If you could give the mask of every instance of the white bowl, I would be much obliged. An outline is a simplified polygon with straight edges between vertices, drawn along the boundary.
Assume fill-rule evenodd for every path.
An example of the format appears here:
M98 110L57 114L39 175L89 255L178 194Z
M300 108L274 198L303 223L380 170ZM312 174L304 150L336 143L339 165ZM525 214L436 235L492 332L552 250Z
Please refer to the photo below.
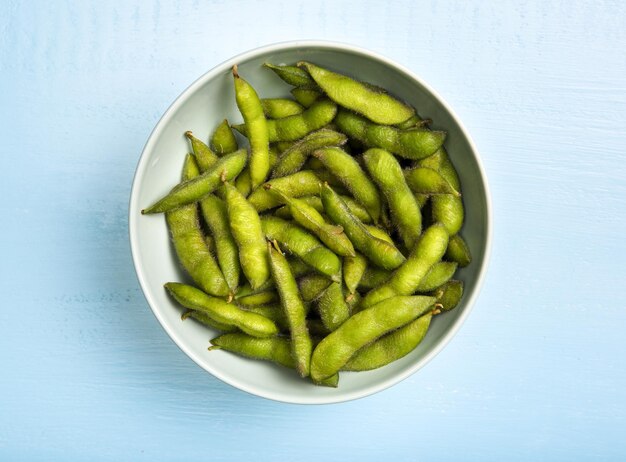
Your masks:
M164 329L177 345L200 366L221 380L249 393L282 402L309 404L335 403L363 397L394 385L420 369L440 351L456 333L475 302L487 267L491 241L491 206L486 177L475 146L459 119L445 101L428 85L407 69L375 53L349 45L315 41L297 41L266 46L239 55L219 65L201 77L183 92L165 113L149 137L138 164L131 193L129 224L132 254L139 281L150 306ZM436 317L426 337L416 350L400 360L374 371L354 373L341 373L339 387L335 389L315 386L299 378L294 372L269 363L249 360L221 351L207 351L209 340L217 334L192 320L181 322L181 308L174 304L162 287L165 282L187 280L176 261L163 215L141 216L140 210L168 192L179 180L184 157L190 148L183 132L191 129L199 139L207 140L214 128L225 116L232 123L241 121L235 102L231 69L234 64L238 64L240 74L254 86L261 97L289 96L289 87L268 70L262 68L263 63L294 63L301 60L307 60L382 87L416 107L420 115L433 119L433 128L446 130L449 134L445 145L462 181L466 218L462 233L472 251L473 263L458 272L456 278L465 281L464 299L456 309Z

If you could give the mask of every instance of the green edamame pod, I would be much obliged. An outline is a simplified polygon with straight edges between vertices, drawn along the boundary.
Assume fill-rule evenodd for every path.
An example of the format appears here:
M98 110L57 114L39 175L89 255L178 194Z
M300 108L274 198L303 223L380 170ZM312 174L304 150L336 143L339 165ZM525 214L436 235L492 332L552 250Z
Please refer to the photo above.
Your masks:
M352 214L365 224L372 221L371 217L365 208L354 199L348 196L340 195L341 199L346 203ZM324 208L320 196L303 196L298 198L305 202L320 213L324 213ZM279 217L288 219L293 218L288 206L283 206L275 211L275 215Z
M320 274L310 274L300 278L298 281L298 286L302 300L306 303L312 302L318 299L329 286L333 282L328 278Z
M395 124L395 127L402 130L410 129L411 128L423 126L427 121L422 120L422 118L416 114L414 114L404 122L397 124Z
M440 261L432 266L431 268L418 285L415 292L426 292L434 290L446 283L446 282L452 278L458 266L457 263L453 262Z
M376 265L386 269L394 269L401 265L406 259L395 246L385 241L372 236L362 223L352 214L343 200L327 185L323 185L321 197L327 215L337 224L342 226L346 234L352 242L354 247L366 256L370 261Z
M229 183L225 183L224 188L230 228L239 251L239 258L243 272L253 289L258 287L265 283L270 277L270 271L267 256L267 249L260 219L257 212L236 188Z
M222 272L210 251L205 238L200 227L198 209L196 204L190 204L165 213L166 222L171 235L172 241L181 265L196 283L206 292L218 296L224 296L228 294L228 286ZM183 181L190 181L199 175L199 169L192 154L188 154L186 158L183 173Z
M292 354L296 362L296 368L299 374L303 377L309 376L310 370L310 363L312 348L312 342L306 324L306 310L302 301L299 295L297 284L292 274L287 261L280 251L276 250L268 243L271 270L273 275L290 331Z
M278 189L288 196L296 198L303 196L319 194L321 183L316 174L311 171L304 170L284 177L276 178L266 182L264 186L269 184L273 188ZM262 212L271 208L282 205L275 195L263 188L257 188L248 198L249 201L257 211Z
M228 303L221 299L210 296L196 288L185 284L169 282L165 284L165 288L172 297L184 307L203 312L219 323L237 327L242 331L256 337L269 337L278 334L278 327L270 320L260 315L242 310L233 305Z
M278 162L272 172L272 177L282 177L299 171L312 152L322 147L329 146L339 146L347 142L347 137L340 133L326 129L321 129L307 135L282 153Z
M323 323L328 330L333 331L339 327L344 321L350 317L350 309L345 301L341 283L333 282L329 286L322 294L317 301L317 308Z
M217 189L222 183L222 179L227 181L237 176L243 169L246 164L247 159L247 155L246 151L242 149L221 158L212 166L200 176L182 182L171 190L171 192L151 206L146 209L142 210L142 214L148 214L165 212L196 202Z
M414 167L420 167L429 168L439 173L450 185L454 190L460 193L460 180L456 171L444 147L443 146L430 156L419 160L415 163Z
M270 184L266 184L264 187L275 195L285 204L290 207L291 215L295 222L304 228L310 231L316 236L331 250L340 256L354 256L354 249L352 244L343 231L341 227L327 223L319 212L318 212L303 201L288 196L278 189L272 188Z
M385 241L395 245L394 241L388 233L382 229L376 226L372 225L364 224L364 226L371 235L377 238Z
M437 298L437 303L442 311L448 311L456 307L462 298L464 285L462 281L454 280L450 280L431 294Z
M233 68L236 102L240 112L248 129L247 134L250 144L250 164L249 169L252 189L264 182L269 173L269 153L268 124L265 117L260 99L252 86L238 75L236 64Z
M293 96L297 102L306 108L311 107L323 94L321 91L314 89L302 87L296 87L290 91Z
M277 304L253 305L242 305L241 308L248 311L264 316L274 322L282 332L288 332L289 329L286 317L283 309L279 301L278 297L276 297Z
M296 369L296 362L291 354L292 348L290 340L279 337L265 338L261 339L240 333L227 333L211 340L212 347L209 350L221 349L251 359L269 361L291 369ZM324 386L337 387L338 383L338 374L336 374L316 384Z
M332 121L337 112L337 106L333 102L326 99L321 99L308 108L303 113L279 119L271 119L267 121L268 136L270 142L285 141L293 141L298 140L312 132L321 129ZM234 125L233 128L248 137L248 124L242 125Z
M421 224L422 220L420 208L406 182L400 165L393 155L382 149L373 148L366 151L363 155L364 162L368 171L382 192L387 201L392 220L397 228L403 243L408 248L412 248L421 234Z
M383 301L351 316L338 328L322 340L313 351L310 368L311 376L314 380L318 381L337 373L359 349L374 341L383 335L412 321L430 310L435 301L435 297L417 296L398 296Z
M223 200L213 195L207 195L200 203L203 216L214 238L217 260L231 292L236 292L238 286L241 269L240 265L237 245L230 230L227 210L226 205Z
M270 289L265 291L242 296L236 298L237 303L244 306L265 305L269 303L275 302L278 300L278 296L274 289Z
M435 170L424 167L420 167L407 170L404 171L404 176L409 187L414 193L421 194L426 194L430 195L435 194L452 194L456 196L460 196L460 193L453 188L447 180Z
M266 293L272 292L275 286L273 279L269 278L265 283L254 289L249 284L245 284L241 286L235 295L235 301L251 295L264 294L263 297L269 297ZM288 258L288 262L290 266L292 273L296 278L304 276L308 274L314 274L311 267L296 257L294 258Z
M372 88L370 85L365 85L344 75L336 73L307 62L299 62L298 66L304 68L331 100L344 107L361 114L376 123L389 125L404 122L415 114L415 109L388 94Z
M300 227L276 217L268 216L262 216L261 221L263 231L267 239L271 241L275 240L282 244L287 251L297 256L317 271L335 281L341 281L341 263L338 257L326 247L314 236Z
M439 262L444 254L448 244L448 233L442 224L436 223L425 230L405 263L397 269L385 284L370 291L361 302L362 309L368 307L388 298L398 295L408 295L415 292L421 281L435 263Z
M367 267L359 283L358 288L362 290L368 290L373 289L384 284L392 276L392 272L381 268L373 267Z
M191 143L192 149L201 172L205 171L215 164L219 158L205 143L193 136L192 131L188 131L184 133Z
M244 197L248 197L252 191L252 184L250 174L249 165L237 177L234 184L238 190ZM278 158L278 153L271 146L269 151L270 167L270 171L276 163Z
M465 267L470 264L471 260L471 254L469 248L464 240L461 236L457 234L451 237L444 258L454 262L458 263L459 267Z
M213 329L224 332L234 332L239 330L234 326L220 323L212 319L210 316L203 312L190 309L181 315L181 320L185 320L190 317L203 324Z
M324 325L321 319L307 319L307 325L309 332L313 339L315 345L316 337L321 338L327 336L330 332L328 328Z
M296 87L316 87L315 83L308 73L296 66L282 65L275 65L268 63L264 63L263 66L271 70L285 82Z
M282 98L267 98L261 100L264 113L269 119L278 119L302 113L305 108L297 102L293 100Z
M412 351L421 343L427 332L432 318L432 314L427 313L406 325L380 338L374 342L357 351L341 369L348 371L364 371L376 369L386 365L403 357Z
M357 253L352 257L344 257L343 262L343 276L346 287L351 294L355 293L360 281L364 274L367 267L367 259L361 253Z
M211 137L210 141L211 149L220 157L226 154L232 153L238 149L238 144L235 136L231 129L227 119L224 119L218 126Z
M333 147L327 147L315 151L312 155L323 163L330 172L340 181L343 186L347 188L357 201L361 203L367 210L376 223L380 217L381 209L381 199L376 185L372 182L361 168L356 159L339 148Z
M446 136L445 132L420 129L401 130L387 125L377 125L358 115L344 110L339 110L334 121L342 132L361 143L367 147L378 147L404 158L411 159L421 159L429 156L442 146Z

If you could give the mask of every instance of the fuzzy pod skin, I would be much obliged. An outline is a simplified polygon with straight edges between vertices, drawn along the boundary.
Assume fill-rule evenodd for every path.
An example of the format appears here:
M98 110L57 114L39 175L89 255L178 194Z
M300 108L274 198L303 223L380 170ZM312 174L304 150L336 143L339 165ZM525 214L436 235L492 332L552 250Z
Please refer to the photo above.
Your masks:
M408 248L412 248L420 235L422 219L420 209L412 192L406 182L401 166L393 155L383 149L373 148L366 151L363 155L365 166L386 199L393 222L397 228L403 243Z
M366 308L394 296L411 294L416 291L421 281L426 275L433 265L440 261L448 245L448 233L442 224L436 223L425 230L405 263L397 269L386 283L370 291L364 298L361 304L362 308Z
M236 188L228 183L224 183L224 188L230 229L239 251L239 258L242 270L253 289L263 285L270 277L270 271L267 254L267 249L259 215L254 208Z
M392 332L385 335L369 345L367 345L358 351L341 369L347 371L365 371L380 368L405 356L415 349L419 345L426 335L432 318L432 314L427 313L406 325Z
M322 186L322 201L327 215L337 224L342 226L346 234L352 242L354 247L367 257L372 263L385 269L395 269L404 263L405 258L395 246L385 241L372 236L362 223L352 214L347 206L335 191L327 185Z
M353 215L365 224L371 223L372 219L366 209L353 198L349 196L340 195L341 198L346 204ZM324 213L324 209L321 198L320 196L303 196L298 198L305 202L320 213ZM281 218L287 219L291 219L292 217L289 207L283 206L275 211L275 215Z
M210 140L211 149L214 151L217 156L222 156L233 152L238 149L238 144L235 136L231 129L227 119L224 119L218 126L213 133Z
M395 127L401 130L404 130L424 125L425 122L419 115L415 114L413 115L403 122L398 124L395 124Z
M376 226L367 224L364 224L364 226L371 235L379 239L390 243L395 245L393 238L384 230Z
M272 289L252 294L246 295L236 298L237 303L241 305L248 306L253 306L264 305L278 301L278 294Z
M425 276L419 283L415 291L420 293L432 291L443 285L453 277L458 267L457 262L440 261L432 266Z
M311 376L314 380L318 381L337 373L350 359L357 351L374 341L383 335L412 321L430 310L435 301L435 297L417 296L398 296L383 301L350 317L338 328L322 340L314 350L311 360Z
M464 267L468 266L471 262L472 257L468 246L464 239L460 235L456 234L450 238L449 244L444 257L450 261L458 263L459 267Z
M181 265L194 281L199 286L206 292L216 296L227 296L229 289L223 274L209 248L200 226L198 209L196 204L190 204L165 213L166 221L177 256ZM189 154L186 158L183 170L182 180L187 181L191 180L199 175L199 169L193 155Z
M266 190L265 185L269 185L272 188L278 189L288 196L296 198L304 196L319 194L321 183L315 172L304 170L290 175L279 178L272 179L265 184L263 188L257 188L248 198L249 202L259 213L269 209L280 206L281 202L275 195Z
M212 166L206 171L199 176L182 182L171 190L171 192L148 208L142 211L142 214L148 214L166 212L198 201L220 187L223 179L228 181L234 178L242 171L246 164L247 160L247 155L246 150L242 149L221 158Z
M320 274L313 273L302 277L298 279L298 286L302 300L306 303L312 302L317 300L331 284L333 282L328 278Z
M291 341L291 351L296 363L296 368L298 372L303 378L310 374L310 362L313 345L306 324L306 310L300 297L297 284L292 274L288 263L284 256L277 250L268 244L270 259L270 264L272 272L289 328Z
M244 197L248 197L252 191L252 183L251 179L249 165L238 175L234 183L235 186ZM278 158L278 154L271 146L269 152L270 166L270 170L274 166Z
M214 320L225 325L233 326L250 335L257 337L270 337L275 335L279 332L277 326L270 320L260 315L242 310L235 306L221 299L209 296L200 290L185 284L172 282L164 285L169 294L179 303L184 307L203 312Z
M283 309L277 297L272 304L254 305L245 305L239 306L243 309L263 316L274 322L282 332L288 332L289 329L287 320Z
M225 332L235 332L239 330L238 328L234 326L221 323L214 320L210 316L203 312L194 310L188 310L181 316L181 320L186 320L187 318L191 318L197 321L206 326L218 331Z
M250 145L250 163L249 168L252 190L264 182L268 175L270 170L269 151L269 142L268 123L263 112L263 108L260 99L252 86L238 75L237 66L233 66L233 71L235 90L236 104L241 114L248 129L248 137Z
M212 195L207 195L200 203L201 210L205 221L209 228L214 239L217 259L225 279L232 293L236 292L239 282L241 267L239 261L239 254L236 242L230 229L227 208L225 202L216 196Z
M435 296L440 307L441 311L448 311L456 307L460 302L462 298L464 287L463 282L458 280L451 280L430 294Z
M302 113L305 109L304 107L294 100L283 98L266 98L261 100L264 113L268 119L278 119Z
M339 148L335 147L330 147L317 150L312 155L322 162L325 166L341 183L352 194L354 198L364 206L375 222L378 222L380 216L382 204L380 195L376 186L365 173L355 158Z
M323 96L323 93L319 90L313 88L301 87L295 87L290 92L296 101L300 104L306 108L310 107L319 99Z
M250 359L270 361L290 369L296 369L296 362L291 354L292 348L290 339L280 337L276 337L260 339L241 333L228 333L215 338L211 340L212 347L209 350L221 349ZM314 384L336 388L339 380L338 374Z
M307 62L302 62L297 65L306 70L312 78L330 99L342 106L363 115L376 123L390 125L404 122L415 114L415 109L388 94L364 84L344 75L336 73Z
M447 180L435 170L425 167L419 167L410 169L404 171L404 176L407 184L411 191L416 194L425 194L429 195L438 194L451 194L456 196L460 196L460 193L453 188Z
M341 281L341 262L337 256L320 242L317 238L307 231L300 227L276 217L268 216L261 217L262 228L266 238L271 241L275 240L282 244L283 248L301 259L310 266L322 274L335 281Z
M290 208L291 215L295 222L311 232L323 242L331 251L340 256L354 256L355 252L352 244L341 227L327 223L319 212L304 202L298 199L289 197L276 188L271 188L271 185L266 185L266 189L274 194L286 205Z
M344 110L339 110L334 121L342 132L361 143L367 147L376 147L381 148L406 159L421 159L429 156L439 149L445 140L446 136L445 132L420 129L401 130L387 125L377 125L358 115Z
M329 331L334 331L344 322L350 317L350 308L345 300L341 283L333 282L327 287L317 301L317 308L324 325Z
M380 268L374 267L367 267L362 277L359 282L358 289L362 290L370 290L382 285L390 278L393 273L391 271Z
M239 300L248 296L271 292L272 292L275 286L274 281L271 277L262 285L254 289L249 284L245 284L241 286L235 295L235 300ZM311 267L296 257L288 258L287 259L294 277L298 278L310 274L315 274ZM268 297L267 295L263 295L263 297Z
M201 172L205 171L215 164L219 158L205 143L198 139L194 136L191 131L186 131L185 135L189 140L198 165Z
M270 63L264 63L263 66L271 70L282 80L288 84L297 87L315 87L316 85L314 81L306 71L296 66L282 65L274 65Z
M278 162L271 172L273 178L289 175L300 170L313 151L326 146L341 146L347 142L347 138L344 134L331 130L322 128L307 135L287 149L283 151Z
M343 276L346 287L350 294L354 294L367 268L367 260L365 256L357 252L354 257L344 257L343 262Z

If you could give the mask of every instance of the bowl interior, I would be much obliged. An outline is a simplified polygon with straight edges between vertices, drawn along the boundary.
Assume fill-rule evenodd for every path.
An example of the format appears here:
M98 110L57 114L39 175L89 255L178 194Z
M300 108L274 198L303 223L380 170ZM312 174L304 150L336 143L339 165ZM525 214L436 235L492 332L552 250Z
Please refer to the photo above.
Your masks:
M142 288L151 307L164 328L180 348L202 367L224 381L241 389L267 398L296 403L318 403L339 402L367 395L393 385L421 367L447 343L471 308L480 286L487 259L490 231L488 192L481 166L471 142L450 109L426 86L404 69L383 58L355 48L336 44L295 42L267 47L247 53L222 64L200 78L183 93L161 119L148 141L139 163L133 186L130 208L130 225L131 243L135 265ZM253 85L261 97L288 97L290 88L271 72L262 68L263 63L293 63L301 60L308 60L382 87L416 107L420 115L434 120L433 128L448 131L446 147L462 181L466 219L462 232L472 252L473 262L469 267L458 271L456 278L465 281L465 293L462 303L453 311L437 316L423 342L415 351L398 361L378 370L359 373L342 373L339 388L333 389L315 386L297 377L295 372L267 363L247 360L225 352L206 350L210 340L216 333L193 321L180 321L181 308L174 304L163 289L163 284L169 281L185 281L189 280L179 266L170 242L163 215L141 216L140 210L168 192L179 180L184 157L190 149L183 133L191 129L201 140L207 140L214 128L226 117L232 124L242 121L235 104L231 68L236 62L239 66L239 73Z

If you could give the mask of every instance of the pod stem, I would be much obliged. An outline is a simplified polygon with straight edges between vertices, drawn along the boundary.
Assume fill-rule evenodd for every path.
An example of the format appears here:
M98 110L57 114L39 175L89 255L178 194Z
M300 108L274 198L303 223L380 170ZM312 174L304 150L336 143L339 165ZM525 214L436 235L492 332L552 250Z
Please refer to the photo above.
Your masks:
M208 347L208 351L219 350L221 349L221 347L216 345L210 345L212 346Z
M232 70L233 76L236 78L240 78L239 74L238 73L238 66L236 63L234 66L233 64Z

